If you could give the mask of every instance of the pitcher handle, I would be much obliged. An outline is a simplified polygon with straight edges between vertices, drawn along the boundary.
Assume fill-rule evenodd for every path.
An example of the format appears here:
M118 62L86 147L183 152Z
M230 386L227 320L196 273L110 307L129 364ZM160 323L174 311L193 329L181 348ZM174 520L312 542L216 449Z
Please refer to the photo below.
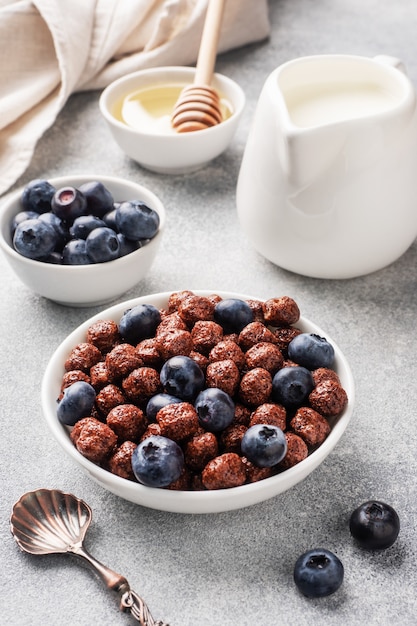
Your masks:
M374 57L375 62L376 61L395 68L400 71L407 76L407 71L404 63L399 59L395 57L388 55L378 55Z

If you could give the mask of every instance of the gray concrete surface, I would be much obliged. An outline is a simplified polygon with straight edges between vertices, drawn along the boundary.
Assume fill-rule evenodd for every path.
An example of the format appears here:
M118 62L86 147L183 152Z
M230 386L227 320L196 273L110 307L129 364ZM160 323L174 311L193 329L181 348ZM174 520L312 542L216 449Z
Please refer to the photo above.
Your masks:
M76 626L132 624L132 618L119 612L116 602L90 572L66 556L37 557L21 554L11 537L8 523L13 503L26 491L42 487L63 489L85 499L93 509L93 520L86 546L99 559L126 576L135 590L147 600L155 618L167 620L172 626L306 626L312 624L353 626L358 625L417 625L416 577L417 461L417 367L416 363L417 259L416 243L393 265L369 276L345 281L328 281L305 278L275 267L256 253L240 231L235 208L235 185L251 118L264 80L278 64L300 55L333 52L369 55L388 54L402 58L413 81L417 86L417 4L412 0L270 0L271 39L221 56L216 69L239 82L247 94L247 106L240 128L229 150L201 171L174 178L148 173L122 155L98 115L98 92L75 94L38 146L30 167L16 187L33 178L75 173L119 174L153 188L167 206L168 226L162 249L148 277L121 300L148 293L181 289L233 290L264 297L287 294L297 299L303 314L328 331L348 357L356 380L357 398L353 419L342 440L321 467L291 491L248 509L215 515L177 515L145 509L105 492L67 458L50 434L41 414L40 388L43 372L54 349L71 330L100 309L67 309L34 295L17 281L0 255L1 288L0 307L1 330L0 543L0 622L12 626ZM359 549L349 537L348 520L352 509L368 498L381 498L396 507L402 524L398 542L386 552L368 553ZM304 549L325 546L339 555L345 566L345 581L339 592L323 600L307 600L298 593L291 578L294 562Z

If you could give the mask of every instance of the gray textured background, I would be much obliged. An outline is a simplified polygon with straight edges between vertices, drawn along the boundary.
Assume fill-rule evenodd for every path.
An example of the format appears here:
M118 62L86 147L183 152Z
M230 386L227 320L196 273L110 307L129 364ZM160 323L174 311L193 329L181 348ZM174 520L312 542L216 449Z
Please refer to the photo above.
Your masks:
M216 69L239 82L247 94L247 108L231 148L206 168L189 176L171 178L149 173L124 157L111 139L98 112L99 93L74 94L52 128L39 143L31 165L18 186L33 178L75 173L98 173L125 176L150 187L167 204L168 224L161 251L147 279L121 299L154 292L182 289L234 290L262 297L288 294L297 300L304 316L313 320L335 339L351 363L357 387L357 403L353 419L340 444L321 467L291 491L250 509L215 515L185 516L148 510L122 500L100 488L66 458L44 424L40 404L40 383L51 352L73 328L100 309L67 309L34 295L19 283L0 256L2 284L0 303L1 413L0 460L1 466L0 561L3 570L0 588L1 624L45 626L132 624L132 619L118 612L117 604L90 572L66 557L33 557L21 554L8 532L12 504L26 491L42 487L69 490L90 503L94 514L86 545L97 558L123 574L148 602L155 617L166 619L173 626L225 626L339 624L417 624L416 607L417 518L416 457L417 438L416 291L417 247L415 243L396 264L367 277L344 281L319 281L282 271L257 255L240 231L235 211L235 185L248 130L260 90L267 76L278 65L297 56L318 53L390 54L402 58L413 82L417 85L417 3L413 0L270 0L271 40L222 55ZM386 500L398 510L403 525L397 544L383 553L366 553L357 548L349 537L348 520L351 510L370 496ZM338 554L345 566L344 586L330 598L308 601L293 588L292 567L300 552L315 546L325 546Z

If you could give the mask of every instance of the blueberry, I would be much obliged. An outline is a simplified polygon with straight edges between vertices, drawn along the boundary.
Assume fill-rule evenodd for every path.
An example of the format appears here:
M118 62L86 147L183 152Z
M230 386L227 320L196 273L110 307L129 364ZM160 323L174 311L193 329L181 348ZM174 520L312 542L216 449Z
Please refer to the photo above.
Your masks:
M362 548L370 550L385 549L393 545L397 538L400 530L400 521L397 512L389 505L379 501L371 500L362 504L352 512L350 519L350 531L352 535Z
M156 415L160 409L170 404L181 403L182 401L181 399L169 394L163 393L158 393L151 397L148 402L145 411L148 421L154 422L156 418Z
M124 235L118 233L117 236L120 246L120 251L119 256L125 256L130 253L135 251L142 247L142 241L135 241L127 239Z
M122 316L119 323L119 328L122 338L132 344L137 344L143 339L153 337L156 329L161 320L161 316L159 310L154 306L150 304L139 304L125 311Z
M34 211L38 213L43 213L51 210L51 201L56 189L48 181L41 179L36 179L29 182L24 189L22 193L21 200L22 205L25 210Z
M87 253L94 263L108 262L119 257L120 244L116 234L113 230L107 227L100 227L91 231L86 240L86 249Z
M40 214L34 211L28 211L24 210L26 211L21 211L15 215L12 221L11 227L11 231L12 237L13 237L16 227L22 222L29 219L36 219L40 217Z
M113 197L111 193L104 185L104 184L98 181L90 181L78 187L79 191L84 195L87 201L88 212L95 216L102 218L106 213L113 209Z
M343 582L344 572L344 568L342 563L336 555L330 551L325 549L314 549L306 552L299 557L296 562L294 568L294 582L302 594L310 598L316 598L328 596L337 591Z
M73 187L65 187L57 190L51 200L51 208L52 212L65 221L72 221L78 217L87 214L88 211L87 206L87 201L84 195L77 189Z
M115 215L116 224L119 232L129 239L137 240L144 239L152 239L156 234L158 230L160 221L158 213L149 207L144 203L140 201L127 201L121 203L116 210Z
M62 260L63 264L68 265L83 265L92 264L92 260L87 253L86 248L86 243L84 239L73 239L68 242L64 247L62 253Z
M106 225L111 228L117 233L118 231L118 227L116 223L116 210L115 208L105 214L102 218Z
M220 432L230 425L234 417L235 405L231 397L221 389L215 388L208 388L201 391L196 398L194 405L198 415L198 420L201 426L206 430L212 432Z
M281 404L287 408L296 408L302 406L315 386L311 372L307 369L301 366L288 366L277 371L272 380L272 397L274 401Z
M106 223L98 217L94 215L88 214L90 215L83 215L76 218L73 222L69 230L71 236L74 238L86 239L89 234L95 229L101 227L105 227Z
M160 488L166 487L179 478L184 466L184 459L182 451L178 444L172 440L162 436L152 435L141 442L134 450L132 456L132 468L135 476L139 482L147 486Z
M204 374L198 364L192 358L182 355L178 355L167 360L161 368L160 379L166 393L176 396L187 402L193 402L197 395L203 388L205 381Z
M39 216L39 219L53 226L55 230L57 235L57 239L56 250L62 250L65 244L70 238L70 234L64 222L58 216L51 212L45 212Z
M26 257L33 259L38 259L46 256L55 249L57 241L57 235L55 229L51 225L44 222L38 218L23 221L16 227L13 238L13 246L17 252Z
M282 430L274 425L260 424L256 424L247 429L243 437L241 443L241 448L243 455L247 457L252 463L258 467L271 467L277 464L285 457L287 450L287 443L286 438Z
M253 312L249 305L245 301L238 299L231 298L229 299L224 299L217 303L214 310L214 320L223 327L224 331L228 333L239 333L245 326L253 321L254 317Z
M88 383L84 381L77 381L64 390L62 399L58 402L57 414L59 421L64 424L71 426L84 417L89 416L94 405L96 393L93 387Z
M301 333L294 338L288 345L288 355L291 360L302 366L311 370L323 367L330 368L334 361L335 354L333 346L324 338L316 334L305 333Z
M52 264L63 264L62 256L60 252L58 251L54 251L45 257L42 257L41 261L44 262Z

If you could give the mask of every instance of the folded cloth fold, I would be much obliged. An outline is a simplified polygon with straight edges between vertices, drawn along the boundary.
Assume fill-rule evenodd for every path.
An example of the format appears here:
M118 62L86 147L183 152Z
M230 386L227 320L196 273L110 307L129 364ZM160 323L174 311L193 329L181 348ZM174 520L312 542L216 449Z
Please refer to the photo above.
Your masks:
M8 190L28 166L39 138L52 125L71 94L78 91L101 89L120 76L143 68L168 65L190 65L196 62L208 0L97 0L31 0L0 0L0 195ZM219 53L264 39L269 35L268 0L227 0L219 43Z

